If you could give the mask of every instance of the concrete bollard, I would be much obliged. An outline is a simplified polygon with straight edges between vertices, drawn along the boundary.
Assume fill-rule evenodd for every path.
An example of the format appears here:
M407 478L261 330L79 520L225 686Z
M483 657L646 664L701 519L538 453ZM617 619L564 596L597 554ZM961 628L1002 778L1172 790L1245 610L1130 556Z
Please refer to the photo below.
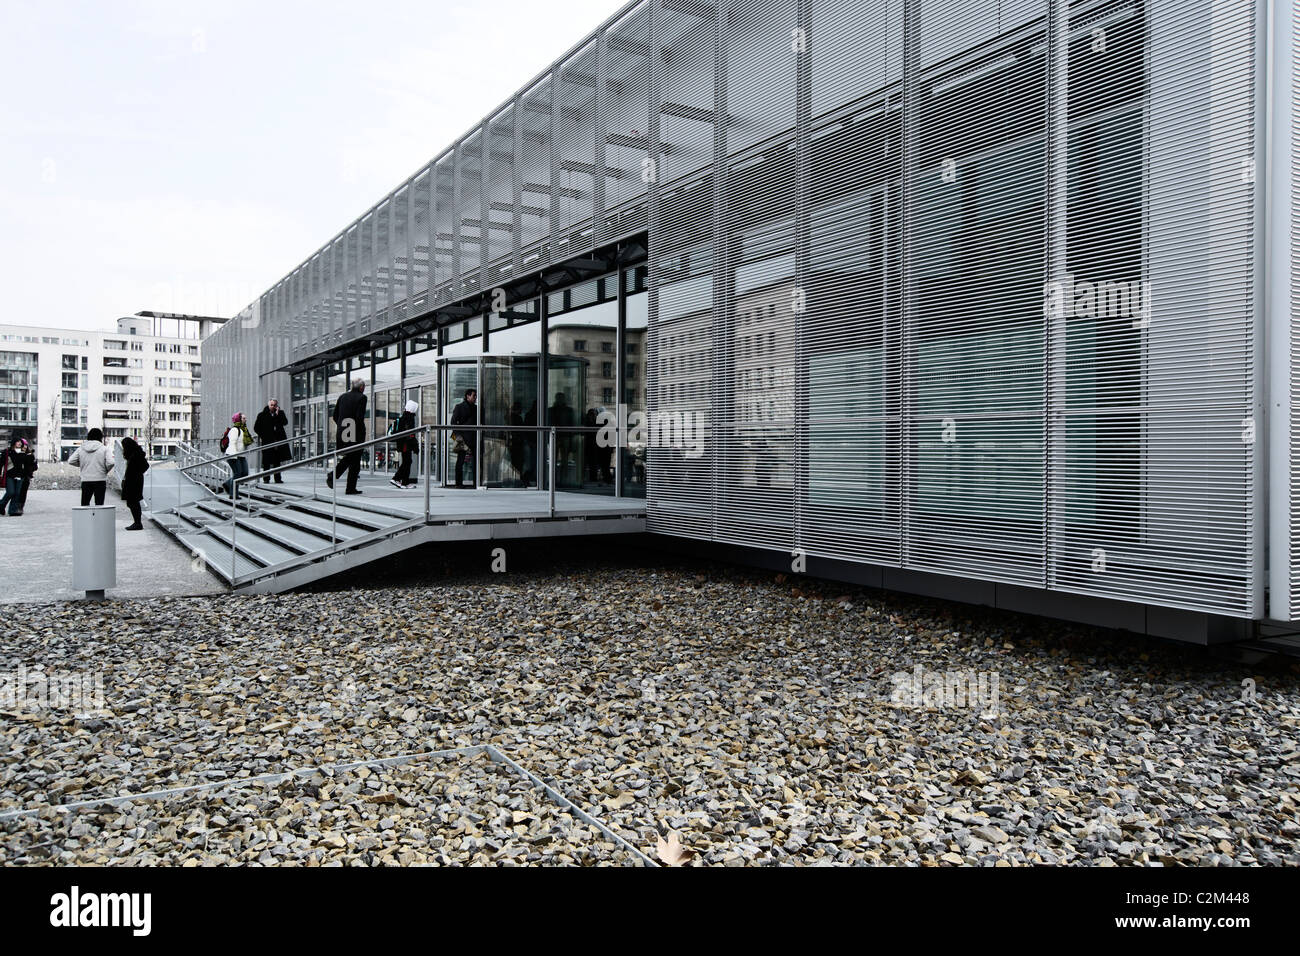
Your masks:
M73 589L84 590L89 600L103 600L107 589L114 588L116 584L115 506L92 506L73 507Z

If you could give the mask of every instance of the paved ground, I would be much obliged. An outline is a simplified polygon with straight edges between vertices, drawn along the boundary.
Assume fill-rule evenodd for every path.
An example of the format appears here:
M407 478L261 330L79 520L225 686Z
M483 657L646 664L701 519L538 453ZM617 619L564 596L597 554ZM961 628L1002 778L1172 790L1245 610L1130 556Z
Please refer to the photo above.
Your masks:
M79 490L32 490L22 517L0 517L0 536L5 544L0 549L0 604L29 603L83 599L85 593L72 590L72 508L80 504ZM194 569L182 547L146 519L144 531L125 532L132 516L115 491L109 490L104 503L117 506L117 587L107 592L110 599L212 594L223 590L221 583L204 568Z
M0 718L0 811L45 807L34 815L0 822L0 863L306 864L621 862L610 842L498 768L425 758L380 772L319 771L277 784L246 779L270 773L489 744L547 782L640 851L673 860L672 833L695 862L708 864L1097 865L1300 865L1300 678L1291 662L1232 665L1196 649L995 612L891 596L846 586L571 543L510 544L510 572L491 574L487 546L428 550L382 569L357 574L349 591L56 605L7 619L0 671L102 676L103 707L69 709L27 699ZM195 785L213 788L65 814L52 804Z

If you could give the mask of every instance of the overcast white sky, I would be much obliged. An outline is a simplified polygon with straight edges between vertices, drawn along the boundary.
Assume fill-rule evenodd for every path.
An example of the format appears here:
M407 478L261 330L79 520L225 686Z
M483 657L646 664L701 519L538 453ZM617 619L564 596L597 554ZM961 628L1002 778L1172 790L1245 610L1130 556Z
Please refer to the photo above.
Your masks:
M107 330L119 316L148 309L228 316L234 314L623 5L623 0L565 0L561 3L427 0L82 0L78 2L0 0L0 282L0 322Z

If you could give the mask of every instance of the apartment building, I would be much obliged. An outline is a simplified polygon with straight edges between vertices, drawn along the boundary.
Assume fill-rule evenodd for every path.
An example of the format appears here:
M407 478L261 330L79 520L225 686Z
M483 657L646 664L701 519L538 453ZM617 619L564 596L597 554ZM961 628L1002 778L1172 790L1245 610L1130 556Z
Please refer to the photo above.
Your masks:
M100 427L108 440L132 436L154 456L174 455L177 444L194 436L201 380L201 339L225 320L215 318L144 312L118 319L114 331L96 332L0 323L0 441L21 435L34 443L40 461L65 460L90 427Z

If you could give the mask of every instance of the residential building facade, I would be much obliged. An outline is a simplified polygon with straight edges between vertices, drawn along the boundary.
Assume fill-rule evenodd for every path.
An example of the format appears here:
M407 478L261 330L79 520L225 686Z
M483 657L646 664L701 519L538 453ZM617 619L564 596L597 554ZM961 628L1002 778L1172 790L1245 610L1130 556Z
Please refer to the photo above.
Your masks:
M202 337L223 322L219 319L144 312L117 320L115 332L96 332L0 324L0 442L21 435L34 443L39 461L65 460L91 427L100 427L109 441L132 435L154 457L173 455L178 443L192 439L200 394Z

